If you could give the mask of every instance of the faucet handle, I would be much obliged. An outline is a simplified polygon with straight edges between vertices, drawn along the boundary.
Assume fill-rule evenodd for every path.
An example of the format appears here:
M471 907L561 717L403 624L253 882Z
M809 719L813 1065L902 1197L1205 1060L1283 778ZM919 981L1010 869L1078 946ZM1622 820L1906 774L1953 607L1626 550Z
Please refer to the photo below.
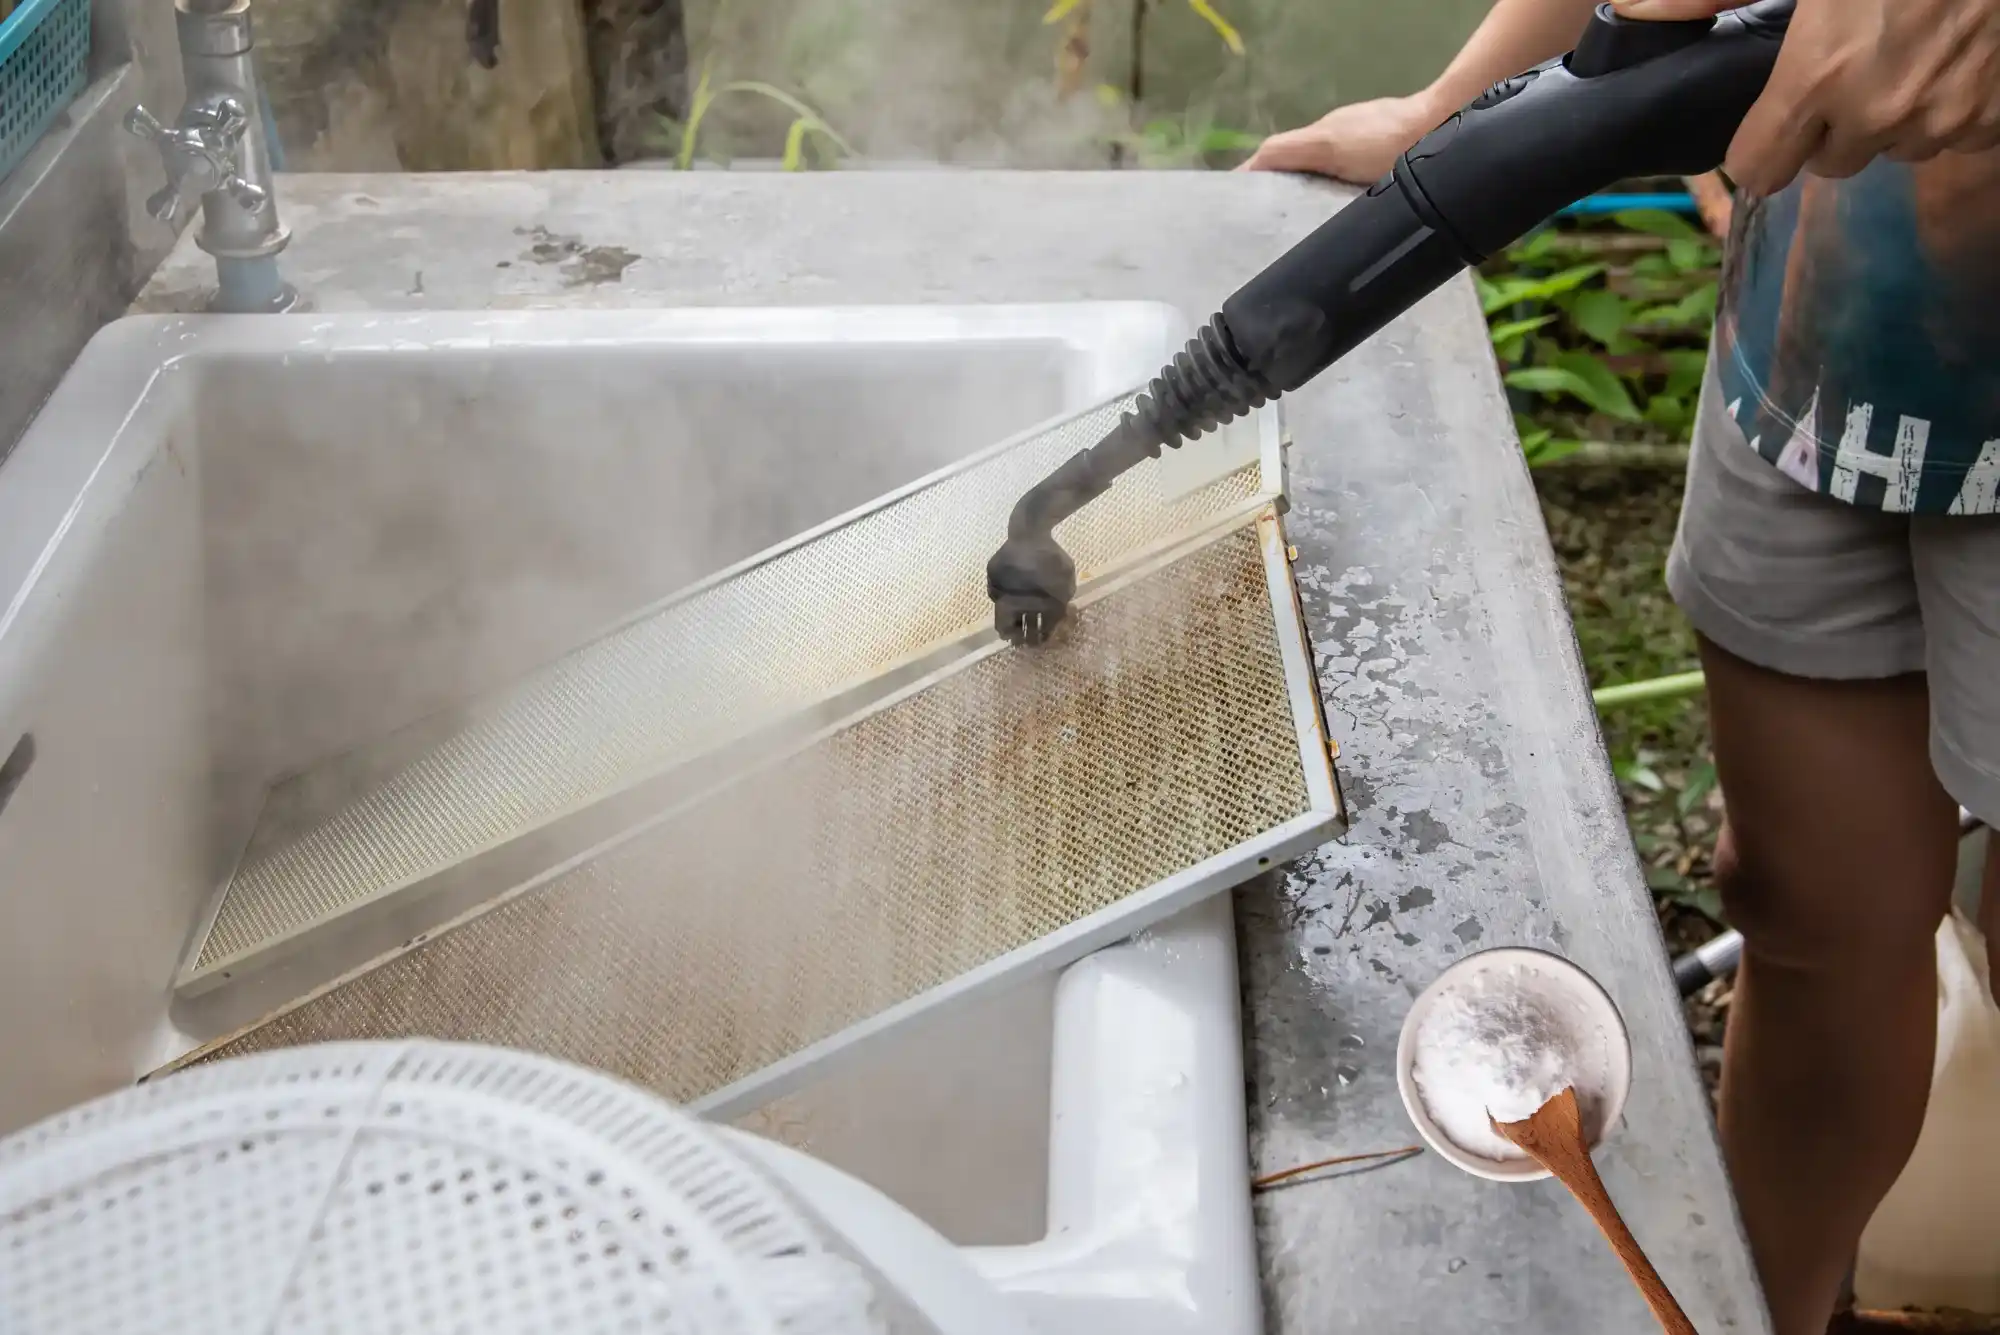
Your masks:
M160 154L169 179L165 188L152 194L147 201L147 212L157 220L171 225L183 202L176 182L173 161L172 133L142 104L135 104L126 115L123 124L129 133L153 145Z
M184 118L186 125L201 133L205 142L214 150L227 153L233 158L248 128L249 119L242 102L234 96L225 96L210 102L189 108Z
M157 144L164 139L168 132L158 119L142 104L135 104L126 115L124 123L128 132L141 139Z
M269 193L240 176L240 149L249 125L248 115L238 98L227 96L187 107L176 127L166 127L144 105L135 105L124 120L127 131L153 145L161 157L167 185L148 199L148 212L159 221L170 224L188 200L219 190L227 191L244 209L261 210Z

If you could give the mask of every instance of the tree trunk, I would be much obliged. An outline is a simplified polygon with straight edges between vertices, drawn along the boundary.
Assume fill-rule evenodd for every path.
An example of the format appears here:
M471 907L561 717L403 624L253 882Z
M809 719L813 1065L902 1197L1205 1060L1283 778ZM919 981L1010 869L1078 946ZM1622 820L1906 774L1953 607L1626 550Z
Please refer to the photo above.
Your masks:
M596 101L599 139L611 165L660 155L676 142L663 121L678 123L686 118L690 93L689 65L683 0L583 0Z

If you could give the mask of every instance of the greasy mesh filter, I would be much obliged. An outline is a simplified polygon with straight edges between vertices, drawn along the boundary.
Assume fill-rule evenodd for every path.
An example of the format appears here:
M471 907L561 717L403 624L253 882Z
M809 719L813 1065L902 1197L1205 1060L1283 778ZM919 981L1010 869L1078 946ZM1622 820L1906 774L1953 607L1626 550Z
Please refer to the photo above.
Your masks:
M1312 810L1257 528L1252 523L1226 534L1084 607L1067 636L1034 654L997 648L839 728L780 763L705 797L568 873L519 893L188 1060L318 1041L420 1035L524 1048L610 1071L680 1102L697 1099L1230 850Z
M385 781L238 869L182 982L224 974L232 965L700 755L991 622L983 571L1019 495L1074 452L1099 440L1129 403L1129 397L1069 419L799 545L778 551L649 611L473 709L470 724L440 742L385 738L381 751L416 753ZM1164 495L1156 461L1134 470L1057 532L1085 580L1126 557L1273 495L1280 484L1255 463L1177 498ZM312 784L319 774L311 770L282 786ZM265 814L287 806L276 792ZM1255 432L1254 418L1227 429Z

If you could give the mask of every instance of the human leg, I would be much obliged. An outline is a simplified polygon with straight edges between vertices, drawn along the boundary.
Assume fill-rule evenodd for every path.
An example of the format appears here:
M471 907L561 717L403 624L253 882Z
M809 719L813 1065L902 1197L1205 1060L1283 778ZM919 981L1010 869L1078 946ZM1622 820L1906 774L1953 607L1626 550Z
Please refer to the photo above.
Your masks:
M1745 936L1725 1041L1719 1129L1777 1335L1821 1335L1833 1310L1862 1230L1907 1160L1922 1126L1932 1069L1936 1008L1933 935L1949 901L1955 863L1956 805L1938 783L1927 758L1927 696L1920 676L1863 682L1813 681L1769 672L1704 643L1715 753L1731 829L1715 866L1729 919Z
M1745 936L1726 1040L1720 1122L1726 1158L1778 1335L1823 1335L1864 1224L1905 1163L1923 1122L1935 1036L1934 931L1949 902L1955 859L1956 809L1930 764L1924 629L1906 519L1865 512L1807 492L1757 458L1711 388L1705 402L1668 582L1702 636L1714 745L1729 827L1716 868L1730 920Z

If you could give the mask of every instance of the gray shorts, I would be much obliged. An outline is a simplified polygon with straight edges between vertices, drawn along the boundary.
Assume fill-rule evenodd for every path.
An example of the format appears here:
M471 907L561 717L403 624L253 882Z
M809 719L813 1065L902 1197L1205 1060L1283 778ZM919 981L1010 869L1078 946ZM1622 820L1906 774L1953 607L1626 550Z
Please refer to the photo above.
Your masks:
M1666 574L1671 594L1698 631L1722 649L1764 668L1805 678L1857 680L1926 672L1929 680L1932 763L1948 793L1986 823L2000 827L2000 516L1910 517L1865 510L1806 490L1758 456L1719 400L1712 380L1703 390L1679 527Z

